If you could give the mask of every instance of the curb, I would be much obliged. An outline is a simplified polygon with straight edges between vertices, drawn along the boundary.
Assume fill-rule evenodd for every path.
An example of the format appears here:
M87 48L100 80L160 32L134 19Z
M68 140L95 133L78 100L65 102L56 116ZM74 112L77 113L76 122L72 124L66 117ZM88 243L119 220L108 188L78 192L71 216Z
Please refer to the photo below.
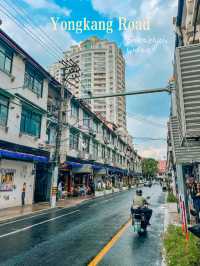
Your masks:
M35 211L31 211L21 215L17 215L7 218L0 220L0 224L2 224L6 222L8 222L14 219L23 218L32 214L33 215L38 213L47 212L51 210L62 209L68 209L84 205L88 203L89 201L105 197L105 198L109 197L108 198L112 195L116 195L117 193L126 192L135 188L132 188L128 190L123 190L118 192L114 192L109 194L105 194L101 196L97 197L90 198L83 200L83 201L72 206L64 207L57 206L52 208L53 207L48 207L48 208Z

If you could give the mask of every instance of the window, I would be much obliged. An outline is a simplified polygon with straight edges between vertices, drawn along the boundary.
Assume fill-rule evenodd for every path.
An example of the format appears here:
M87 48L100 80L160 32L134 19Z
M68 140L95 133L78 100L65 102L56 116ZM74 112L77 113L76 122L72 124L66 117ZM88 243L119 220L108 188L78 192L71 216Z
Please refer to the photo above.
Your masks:
M79 107L77 106L73 103L71 105L71 116L75 117L78 121L79 115Z
M114 151L112 151L112 162L115 163L116 161L116 155Z
M111 142L114 147L115 144L115 138L112 134L111 136Z
M52 145L56 143L56 127L54 126L49 126L47 130L48 141L47 139L49 145L50 143Z
M33 136L40 137L41 123L41 115L35 112L31 109L27 108L29 107L22 106L21 123L20 128L20 132L28 134Z
M89 138L85 136L83 136L84 152L85 151L87 153L91 152L90 151L90 138Z
M83 113L83 125L88 128L90 128L90 117L88 113L84 112Z
M102 157L104 160L105 156L105 146L102 145Z
M107 158L110 159L110 156L111 152L109 148L107 150Z
M11 73L12 63L13 57L13 53L10 48L0 42L0 69L8 73Z
M69 145L70 149L78 150L79 146L79 132L74 130L70 130L70 136Z
M7 122L8 114L9 103L9 99L8 98L1 95L0 96L0 125L5 126L6 126Z
M93 123L93 129L95 133L98 133L98 123L99 122L95 121Z
M93 152L94 158L97 158L98 156L98 144L99 143L95 142L93 144L94 149Z
M43 79L40 74L37 73L37 70L33 69L32 67L28 65L28 66L26 65L25 73L24 86L26 87L39 96L42 97L43 83Z

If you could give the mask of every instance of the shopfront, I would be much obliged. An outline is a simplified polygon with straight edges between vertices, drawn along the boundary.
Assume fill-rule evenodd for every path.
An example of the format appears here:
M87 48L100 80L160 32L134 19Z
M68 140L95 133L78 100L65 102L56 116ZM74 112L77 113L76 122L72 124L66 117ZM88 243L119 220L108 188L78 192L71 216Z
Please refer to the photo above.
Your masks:
M107 171L105 167L100 166L96 165L93 165L93 173L95 186L96 190L102 190L105 186L105 180L107 175Z
M26 190L25 203L26 205L34 203L35 184L36 178L36 164L39 162L47 164L48 158L43 156L37 156L32 154L28 154L17 152L0 149L0 209L17 206L21 206L21 194L23 186L25 183Z

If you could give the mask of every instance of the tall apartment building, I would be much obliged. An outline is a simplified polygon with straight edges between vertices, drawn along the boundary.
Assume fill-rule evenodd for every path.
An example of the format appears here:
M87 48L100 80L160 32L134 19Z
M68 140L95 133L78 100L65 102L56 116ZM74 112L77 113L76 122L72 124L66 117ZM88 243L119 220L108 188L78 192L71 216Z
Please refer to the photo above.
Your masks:
M64 58L70 58L78 64L81 70L80 80L72 80L70 88L69 88L74 95L79 98L86 95L90 92L95 95L102 95L113 93L125 92L125 61L121 49L113 42L105 40L101 40L95 37L91 37L77 45L71 46L70 50L64 53ZM126 104L125 97L120 96L120 97L96 99L90 102L92 111L104 117L106 121L108 121L126 130ZM49 71L59 82L61 78L60 73L60 63L55 63L54 65L50 66Z

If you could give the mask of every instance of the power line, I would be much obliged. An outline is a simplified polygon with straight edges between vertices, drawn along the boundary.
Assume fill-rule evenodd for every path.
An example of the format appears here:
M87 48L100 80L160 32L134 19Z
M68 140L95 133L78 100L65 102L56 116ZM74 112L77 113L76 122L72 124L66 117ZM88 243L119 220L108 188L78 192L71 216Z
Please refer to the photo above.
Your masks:
M165 141L168 139L164 138L157 138L143 137L133 137L133 139L140 139L144 140L157 141Z
M22 24L16 20L14 16L9 14L10 13L6 12L0 8L0 12L1 12L11 19L14 19L17 26L27 34L33 39L36 41L38 41L37 38L32 35L27 29L23 28L20 27L24 25ZM46 49L46 48L41 42L40 44L41 46ZM53 58L56 56L50 53L47 54L51 55ZM1 7L1 3L0 5Z
M154 121L144 118L140 118L135 115L131 113L127 112L128 116L128 117L132 117L136 120L140 122L145 122L151 124L153 126L166 128L166 125L158 123Z
M14 20L16 25L22 30L26 33L34 40L42 46L45 50L50 55L57 60L58 55L51 51L51 48L47 47L46 43L40 40L41 39L37 36L27 28L27 26L16 18L7 8L0 3L0 5L4 10L0 9L1 12L12 20Z
M17 1L14 3L10 0L9 0L12 6L12 9L16 11L16 13L20 14L20 12L23 16L24 19L25 17L27 24L28 22L28 25L32 26L32 25L36 27L36 29L40 31L46 38L49 41L51 41L51 47L53 43L53 47L60 53L60 52L62 53L63 52L62 48L58 46L58 45L51 37L47 35L45 31L38 25L35 23L25 10L21 7L20 6L20 10L17 4L16 6L16 3ZM5 1L6 0L2 0L5 2L4 3L8 4ZM13 3L15 6L14 8Z

